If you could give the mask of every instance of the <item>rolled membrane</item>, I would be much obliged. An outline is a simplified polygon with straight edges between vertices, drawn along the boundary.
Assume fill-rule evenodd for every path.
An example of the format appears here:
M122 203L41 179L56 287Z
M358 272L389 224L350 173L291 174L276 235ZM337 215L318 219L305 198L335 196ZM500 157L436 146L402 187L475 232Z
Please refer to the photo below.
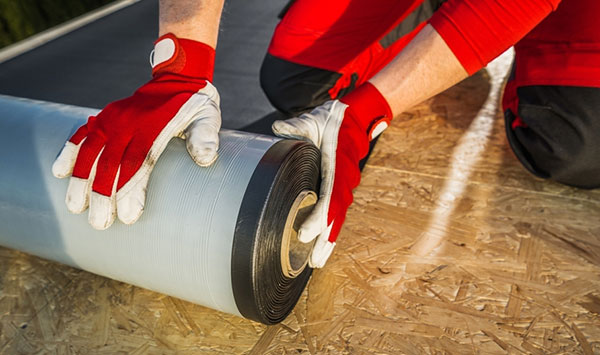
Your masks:
M0 245L219 310L268 324L281 322L294 307L309 279L312 270L305 264L311 248L296 241L295 230L300 220L314 204L318 183L320 155L318 149L309 143L235 131L221 131L219 157L208 169L197 166L188 155L183 140L173 139L158 161L150 179L144 214L134 225L124 225L118 221L105 231L94 230L87 222L87 213L75 215L68 212L64 202L69 179L56 179L51 172L52 164L67 138L97 110L0 96Z

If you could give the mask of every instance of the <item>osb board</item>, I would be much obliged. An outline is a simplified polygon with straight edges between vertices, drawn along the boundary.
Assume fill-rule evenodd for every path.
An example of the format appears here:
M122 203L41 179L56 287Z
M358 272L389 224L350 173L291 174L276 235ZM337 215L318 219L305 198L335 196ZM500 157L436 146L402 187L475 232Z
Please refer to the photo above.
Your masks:
M473 132L473 121L489 91L487 75L483 72L399 117L381 138L367 166L334 254L324 269L316 271L305 294L292 314L280 325L269 327L0 247L0 354L54 353L59 354L148 354L249 353L258 354L337 353L378 354L549 353L600 354L600 192L574 189L532 177L514 158L504 138L504 125L499 112L474 150L481 152L466 170L456 152L467 132ZM424 240L435 240L424 256L415 245Z

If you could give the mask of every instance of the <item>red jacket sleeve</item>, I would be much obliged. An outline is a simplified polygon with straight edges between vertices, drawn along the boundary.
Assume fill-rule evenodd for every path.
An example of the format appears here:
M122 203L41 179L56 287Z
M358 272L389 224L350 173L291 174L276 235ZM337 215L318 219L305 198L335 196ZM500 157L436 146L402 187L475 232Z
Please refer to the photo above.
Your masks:
M448 0L435 12L429 22L437 31L469 74L473 74L522 38L549 14L556 9L561 0Z

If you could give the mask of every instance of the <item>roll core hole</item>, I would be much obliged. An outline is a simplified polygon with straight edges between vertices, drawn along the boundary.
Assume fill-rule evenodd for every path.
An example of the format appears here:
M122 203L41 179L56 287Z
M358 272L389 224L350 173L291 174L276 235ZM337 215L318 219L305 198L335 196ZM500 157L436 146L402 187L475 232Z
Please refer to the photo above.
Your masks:
M287 277L294 278L302 272L308 263L308 259L313 248L314 242L304 243L298 240L298 231L302 224L313 209L317 201L317 196L313 191L303 190L296 198L289 212L284 229L281 247L281 263L283 274Z

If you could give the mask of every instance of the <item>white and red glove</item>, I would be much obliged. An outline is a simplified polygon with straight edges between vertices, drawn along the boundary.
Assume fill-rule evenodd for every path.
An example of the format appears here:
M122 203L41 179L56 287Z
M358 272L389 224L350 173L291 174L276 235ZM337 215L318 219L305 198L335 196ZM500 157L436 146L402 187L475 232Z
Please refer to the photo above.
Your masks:
M333 250L337 238L345 218L347 209L353 201L352 190L359 184L360 178L359 162L368 154L369 142L387 128L392 118L392 112L386 100L374 86L367 82L340 100L328 101L311 112L288 120L274 122L272 127L275 134L282 137L308 140L318 146L322 154L321 169L322 179L319 199L313 211L301 227L298 234L299 240L307 243L318 237L309 260L311 267L323 267Z
M137 90L132 96L109 104L98 115L90 117L87 123L78 129L65 145L52 167L54 176L61 178L71 175L66 197L67 209L73 213L82 213L89 207L88 222L96 229L106 229L113 223L117 215L123 223L130 224L138 220L144 209L147 186L151 172L157 160L173 137L185 138L189 154L199 166L209 166L217 158L218 134L221 124L218 92L211 83L213 73L215 52L213 48L200 42L178 38L168 33L156 41L151 61L153 78Z

